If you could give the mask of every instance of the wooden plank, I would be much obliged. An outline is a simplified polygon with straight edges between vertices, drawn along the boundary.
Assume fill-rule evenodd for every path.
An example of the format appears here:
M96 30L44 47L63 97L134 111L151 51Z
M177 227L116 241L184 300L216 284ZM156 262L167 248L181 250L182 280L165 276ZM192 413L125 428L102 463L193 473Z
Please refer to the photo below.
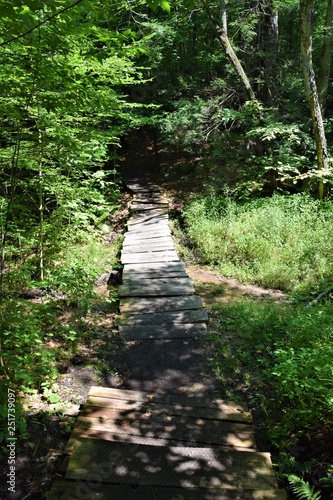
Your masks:
M196 443L193 441L182 441L175 439L168 439L161 437L154 438L146 436L134 435L129 434L125 436L117 433L111 433L103 429L101 430L87 430L78 427L74 429L66 447L65 452L69 455L72 453L76 440L84 438L95 439L117 442L120 441L137 445L147 445L156 447L165 446L169 446L182 447L186 446L191 447L202 447L203 443ZM210 448L216 448L223 449L227 451L231 449L239 451L243 453L251 453L256 452L256 448L239 447L235 445L230 445L210 444ZM67 469L68 461L67 461L65 470Z
M169 231L167 234L170 234L169 225L167 220L160 220L156 219L151 221L137 221L136 223L131 225L127 224L127 228L130 233L135 234L146 233L150 233L154 236L156 236L156 233L161 233Z
M151 400L147 399L143 401L131 399L120 399L89 395L88 399L81 411L80 415L98 418L104 418L103 416L119 411L124 415L143 413L156 413L165 414L169 416L177 415L212 420L219 420L233 422L240 422L250 424L252 423L252 417L245 407L242 407L236 403L228 404L228 402L217 402L215 406L207 407L192 405L190 400L184 402L186 404L175 403L157 402L161 400L159 398L156 402L153 397Z
M124 283L128 280L134 279L133 278L137 279L144 279L142 280L150 279L171 278L171 277L178 278L183 278L188 277L188 276L185 270L183 271L155 271L144 273L134 273L125 271L122 276L123 282Z
M146 211L150 212L152 210L161 209L165 210L165 213L169 212L168 211L168 204L164 202L160 201L159 202L155 201L153 203L149 202L141 201L135 201L131 203L130 208L132 210L136 212Z
M129 220L129 221L133 220L138 219L138 220L147 218L148 220L153 217L158 217L161 215L167 215L169 210L168 206L162 205L156 205L150 204L152 205L145 204L142 206L138 204L131 204L130 208L133 213Z
M79 416L76 421L75 428L85 430L84 437L101 436L101 432L110 438L122 440L127 436L138 436L142 438L160 439L184 441L188 444L193 442L202 446L207 445L235 446L243 448L256 448L253 427L250 425L239 423L197 419L191 417L150 414L149 416L143 415L137 415L137 419L133 419L121 417L121 412L119 417L116 421L105 418L98 418Z
M126 281L126 283L118 287L118 291L119 297L128 297L133 296L137 297L156 296L173 296L194 294L195 290L191 278L160 278L162 279L146 280L136 280Z
M176 262L180 260L176 252L172 250L165 250L167 251L145 252L129 254L122 254L121 259L122 264L134 264L142 263L165 262Z
M120 302L120 311L122 314L127 312L136 313L149 313L171 311L178 311L192 309L199 309L203 307L201 298L197 295L193 295L186 297L167 297L163 298L157 297L151 297L136 299L138 298L132 298L122 299Z
M164 203L168 203L168 202L167 198L161 193L152 192L148 193L134 193L133 197L133 201L136 202L136 201L140 202L153 203L160 203L160 202Z
M93 397L101 397L113 400L137 401L142 402L158 403L168 405L192 406L192 407L205 409L210 408L216 409L217 408L225 413L240 413L247 412L248 408L245 403L222 400L218 398L205 398L201 397L176 394L170 394L166 395L157 393L153 394L142 391L119 389L97 386L92 386L89 391L88 398Z
M128 228L130 229L138 224L143 224L160 222L164 222L168 223L169 219L167 213L169 212L165 209L155 209L148 211L136 212L128 219L127 224Z
M233 500L286 500L286 494L285 490L249 490L202 488L183 488L181 487L171 488L156 486L144 486L138 485L134 489L132 485L106 484L101 483L93 484L85 483L74 481L55 481L50 492L46 494L46 500L58 500L63 498L67 500L76 500L80 498L88 498L92 500L173 500Z
M173 241L161 243L154 243L146 244L138 242L129 246L124 246L121 252L121 256L133 253L143 253L141 252L147 253L159 251L159 252L164 251L168 251L175 250L175 246Z
M125 236L127 241L140 238L143 239L159 238L160 237L171 235L170 227L166 226L161 227L163 228L155 229L149 229L145 228L137 229L131 228L130 232L125 233Z
M153 440L160 439L164 439L167 444L169 440L185 442L191 446L197 445L201 446L205 445L232 446L236 446L238 449L249 448L255 449L254 431L253 426L242 423L229 422L225 421L207 420L191 417L167 415L152 413L142 414L136 411L134 420L123 415L124 411L120 411L112 410L112 413L119 415L116 420L107 418L106 411L111 411L103 408L100 417L84 416L78 417L75 425L75 429L85 430L84 437L92 437L101 432L110 433L114 436L108 436L118 441L125 440L124 437L116 437L113 435L138 436L144 438L150 438L150 441L153 445Z
M126 181L126 186L132 191L136 193L143 194L148 194L155 193L160 194L161 192L159 186L155 184L151 183L144 183L144 184L138 181L128 181L127 183Z
M97 468L101 481L111 483L151 485L177 487L181 486L192 487L202 487L240 489L267 489L278 488L272 467L269 454L256 452L250 453L242 453L234 451L226 451L218 448L182 447L159 447L121 443L92 439L80 439L75 444L66 474L66 479L85 480L94 468Z
M139 314L125 313L115 319L115 325L122 325L126 324L133 325L142 325L149 324L154 325L162 323L168 323L172 324L179 323L193 323L208 322L208 317L207 312L203 309L199 310L186 310L178 312L172 311L164 312L160 312L144 314Z
M130 252L136 249L139 251L155 251L156 249L160 250L175 249L175 245L173 240L171 236L165 238L158 238L150 240L142 239L139 238L135 240L124 241L122 251L125 252Z
M127 340L152 339L156 338L167 339L173 339L178 338L182 339L193 338L200 336L201 337L207 333L207 328L205 324L198 323L196 324L157 325L157 326L150 325L138 326L125 326L119 327L120 334Z
M127 226L131 228L132 227L141 224L145 224L147 225L154 224L162 222L163 223L167 223L168 219L168 216L163 209L157 209L153 212L148 213L150 214L142 213L140 213L133 215L129 218L127 222Z
M144 221L137 221L136 223L132 224L127 224L128 230L129 231L134 234L145 233L150 232L153 234L157 232L161 232L165 231L165 232L169 230L168 221L166 220L161 220L155 219L157 220L148 221L142 222Z
M174 243L172 236L170 235L171 234L153 238L141 238L140 236L136 235L133 236L132 233L125 233L125 235L123 243L123 247L130 247L137 244L141 245L160 244L167 244L171 242Z
M136 253L142 253L165 252L176 252L175 247L173 242L171 242L167 244L151 244L149 245L136 243L138 244L130 246L123 247L122 252L121 250L121 255L124 256Z
M133 263L124 265L124 271L128 271L134 273L136 272L141 273L145 273L159 271L163 270L164 271L172 271L179 270L184 271L185 267L183 262L179 261L180 262L152 263L143 264L139 263Z
M175 246L173 242L171 241L172 242L164 243L153 243L149 244L139 243L133 244L129 246L123 246L121 253L123 255L135 253L144 253L170 251L175 251Z
M154 184L147 184L143 185L139 183L131 183L129 186L127 183L127 185L131 191L132 190L136 195L140 195L144 196L145 195L150 196L155 194L161 196L161 192L160 187Z
M148 436L148 430L151 430L155 438L159 435L168 439L172 438L176 440L202 442L221 444L218 434L223 433L237 433L254 435L254 430L252 420L246 421L243 414L227 413L214 409L206 408L187 407L180 405L164 405L152 402L144 403L137 402L135 409L114 408L113 403L126 403L126 401L103 398L110 402L111 407L97 407L89 404L85 405L76 421L76 427L90 428L101 425L114 425L117 432L121 434L125 433ZM215 415L219 414L222 418L207 418L210 412ZM184 433L185 429L189 430L188 435ZM91 402L95 398L90 398Z

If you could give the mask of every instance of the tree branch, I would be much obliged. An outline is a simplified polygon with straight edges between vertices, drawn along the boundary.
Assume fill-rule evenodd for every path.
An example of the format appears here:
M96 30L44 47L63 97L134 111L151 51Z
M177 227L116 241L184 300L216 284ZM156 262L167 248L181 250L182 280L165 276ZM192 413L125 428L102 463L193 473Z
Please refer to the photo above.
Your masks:
M27 31L13 38L2 43L0 43L0 47L4 46L24 37L48 22L51 20L64 12L69 10L74 7L80 3L85 0L77 0L76 2L71 5L60 10L54 14L43 21L42 21Z

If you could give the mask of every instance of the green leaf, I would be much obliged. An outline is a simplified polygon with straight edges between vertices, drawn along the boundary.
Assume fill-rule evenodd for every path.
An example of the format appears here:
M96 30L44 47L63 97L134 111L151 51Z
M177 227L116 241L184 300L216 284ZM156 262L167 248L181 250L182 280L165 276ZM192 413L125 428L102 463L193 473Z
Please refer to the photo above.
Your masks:
M167 0L161 0L160 3L161 8L167 12L169 14L171 13L171 9L170 4Z
M23 5L22 8L21 12L20 10L20 15L24 15L28 13L30 13L30 9L29 6L25 5Z

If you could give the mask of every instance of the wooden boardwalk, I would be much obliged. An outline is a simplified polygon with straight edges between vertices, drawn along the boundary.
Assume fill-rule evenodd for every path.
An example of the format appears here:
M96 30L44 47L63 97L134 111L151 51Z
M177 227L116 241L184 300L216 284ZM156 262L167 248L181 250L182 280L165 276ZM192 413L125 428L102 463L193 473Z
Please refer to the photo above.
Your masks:
M128 185L134 193L132 206L133 214L128 223L128 231L125 236L121 258L124 267L123 284L119 286L120 314L117 321L120 333L132 354L132 373L126 389L92 387L76 421L75 427L66 449L65 458L57 479L47 497L50 500L58 499L149 500L286 499L285 491L278 489L269 453L257 452L252 419L245 404L222 401L214 396L201 371L202 349L195 344L205 337L208 318L201 301L176 252L168 224L167 205L156 186L133 182Z

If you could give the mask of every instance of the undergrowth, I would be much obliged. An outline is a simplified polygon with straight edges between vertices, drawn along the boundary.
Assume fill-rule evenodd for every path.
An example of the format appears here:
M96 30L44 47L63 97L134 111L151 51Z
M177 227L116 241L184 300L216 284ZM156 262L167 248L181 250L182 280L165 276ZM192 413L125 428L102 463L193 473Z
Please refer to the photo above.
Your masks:
M96 301L100 304L103 299L108 310L112 310L116 297L111 293L106 297L97 296L95 289L95 280L100 274L109 272L118 262L119 243L108 244L103 241L99 233L95 232L95 238L89 237L87 241L67 246L58 256L53 267L48 268L43 282L29 281L25 279L23 284L30 289L42 290L42 296L36 300L26 300L18 296L14 291L1 301L0 308L0 397L1 403L0 420L2 424L7 419L7 397L8 389L15 390L16 396L17 415L21 415L21 402L25 394L38 392L50 403L57 403L60 399L56 393L57 381L60 366L76 353L82 343L91 343L95 334L94 329L88 330L85 325L85 318L91 311ZM17 426L17 437L25 435L24 417L20 416ZM6 430L0 436L0 442L6 438ZM18 280L12 280L16 288Z
M248 298L211 306L210 340L214 352L213 363L226 399L246 399L254 410L259 412L264 423L281 479L285 479L292 492L300 498L329 498L333 488L330 464L333 460L332 450L333 410L333 338L332 317L333 313L332 290L333 270L331 260L333 249L333 202L320 203L304 194L282 196L239 202L228 196L200 196L188 204L184 213L187 232L204 262L214 266L224 275L236 278L242 281L289 292L289 300L277 303L259 301Z
M319 480L330 477L327 464L332 460L333 382L332 360L333 356L333 335L332 322L333 304L329 303L306 308L303 304L262 302L248 297L234 302L213 305L211 312L210 341L214 353L212 364L224 390L223 398L246 400L255 412L259 412L271 445L271 450L275 452L275 462L278 466L282 480L291 473L302 479L312 479L320 471L315 483L318 488L322 484ZM292 451L299 449L304 451L300 454ZM326 485L332 489L332 482Z
M333 202L320 203L304 194L286 196L276 195L271 198L265 198L239 203L228 197L212 196L201 197L190 203L184 212L188 232L207 264L214 264L223 275L236 277L242 281L256 283L262 286L276 288L286 291L302 292L319 289L333 278L333 270L330 257L333 251L333 241L331 237L333 230Z

